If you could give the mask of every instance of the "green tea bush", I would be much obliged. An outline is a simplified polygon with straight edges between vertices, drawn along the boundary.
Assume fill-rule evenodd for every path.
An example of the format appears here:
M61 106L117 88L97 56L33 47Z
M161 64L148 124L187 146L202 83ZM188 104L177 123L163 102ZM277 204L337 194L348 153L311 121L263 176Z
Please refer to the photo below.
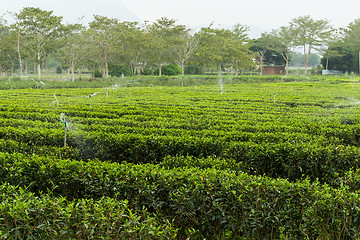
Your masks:
M43 194L37 196L21 188L14 187L3 183L0 187L0 238L3 239L175 239L176 235L176 231L169 222L160 220L145 210L139 211L134 211L129 208L128 201L119 201L115 199L105 197L96 201L89 199L82 199L69 201L61 197L54 197L48 194Z
M179 230L179 238L186 238L192 228L195 232L193 238L222 239L226 238L233 239L241 238L250 239L279 239L282 235L290 238L311 239L321 238L330 239L355 239L360 237L360 219L356 217L359 213L360 198L357 193L348 192L346 188L335 189L318 183L305 180L292 183L284 179L273 179L265 177L257 177L242 173L212 169L202 169L191 167L174 168L169 170L162 167L149 164L145 165L122 164L94 161L83 162L33 156L29 158L19 154L0 154L0 181L15 185L20 185L37 194L51 189L54 196L63 196L69 199L76 199L85 198L100 201L104 197L116 198L120 200L128 200L133 209L141 210L145 208L161 217L173 222L173 227Z

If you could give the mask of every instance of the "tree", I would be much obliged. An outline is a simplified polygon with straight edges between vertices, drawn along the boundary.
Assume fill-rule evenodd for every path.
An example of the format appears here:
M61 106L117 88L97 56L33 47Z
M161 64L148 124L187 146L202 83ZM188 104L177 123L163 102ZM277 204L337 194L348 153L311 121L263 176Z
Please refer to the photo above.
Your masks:
M359 42L360 36L360 19L357 19L352 22L345 28L343 30L343 46L348 47L351 51L351 53L353 57L353 64L352 71L360 72L360 64L359 60L360 50L360 40Z
M150 46L149 53L151 57L150 60L151 61L158 66L160 77L162 74L161 70L162 66L166 63L172 63L174 58L174 52L176 47L182 42L181 37L189 30L183 25L176 25L176 20L166 18L162 18L157 20L152 24L147 26L147 32L151 35L153 44L154 45Z
M232 31L234 33L235 39L236 40L239 42L241 42L243 44L248 42L249 40L248 36L248 32L250 29L251 28L247 26L238 23L233 26Z
M75 79L74 75L75 67L88 56L89 50L89 45L87 39L84 34L84 27L79 24L70 24L65 27L66 34L62 40L61 57L65 64L69 67L72 79L73 82Z
M345 47L340 44L336 44L332 46L327 47L329 48L324 52L323 57L321 60L321 63L327 71L330 66L330 69L335 70L337 70L345 72L351 72L353 68L353 56L349 47Z
M212 25L201 29L201 31L196 34L199 40L199 46L193 56L192 62L200 63L203 67L212 66L217 68L218 75L222 75L222 69L226 67L231 67L235 69L235 74L237 75L239 69L246 68L253 64L252 57L247 44L245 44L248 40L246 31L248 31L248 27L238 24L233 27L233 30L225 29L218 29L212 28Z
M23 60L25 49L25 47L27 43L26 39L24 37L24 32L22 28L18 22L17 22L13 24L9 27L13 30L11 32L13 40L13 47L16 51L19 64L19 70L20 76L23 76Z
M140 73L144 69L147 64L150 46L154 45L151 36L145 30L141 28L137 22L125 22L121 24L123 25L123 29L121 37L122 41L118 41L118 47L122 49L121 58L130 68L133 75Z
M0 18L0 77L4 72L4 71L10 68L14 58L14 52L11 47L13 41L10 29L7 25L6 21L2 18Z
M210 27L202 28L200 32L200 45L196 55L201 59L201 61L204 65L212 65L217 67L218 71L218 75L221 75L222 70L222 66L226 63L230 61L230 49L231 43L234 38L234 33L227 29L217 29L211 28L211 24Z
M89 23L89 28L86 34L92 45L92 50L90 56L92 56L92 61L97 64L101 66L106 77L109 77L109 64L115 57L119 48L116 48L116 45L122 40L119 36L121 29L119 20L114 18L109 18L97 15L95 15L93 21Z
M263 66L266 65L282 65L284 64L284 60L282 56L278 53L270 48L265 42L263 38L257 38L259 39L251 40L249 43L250 47L249 48L252 52L256 53L256 59L260 66L260 75L264 74L263 73Z
M274 30L271 32L262 34L262 38L263 38L265 43L268 47L270 49L281 55L285 62L286 68L286 75L288 75L288 69L292 51L295 46L294 41L295 43L295 36L294 32L292 28L287 26L283 26L278 29L279 30Z
M294 31L296 38L295 44L303 47L304 53L305 76L307 74L307 70L310 54L313 49L319 50L322 45L324 41L330 37L333 30L327 19L315 20L311 18L312 17L308 16L301 16L297 18L291 20L290 25Z
M190 59L191 56L196 50L199 46L199 39L197 35L193 35L193 36L187 32L183 32L183 33L180 37L180 41L178 45L175 46L175 51L176 59L182 70L182 75L184 75L184 71L185 65Z
M247 69L253 66L255 64L252 60L254 57L250 50L249 51L249 46L250 45L246 44L249 40L247 32L249 31L249 27L245 25L242 25L238 23L238 24L234 25L232 29L233 35L234 33L231 43L229 44L230 56L230 63L229 61L230 66L234 68L235 70L235 74L237 77L239 70L243 69Z
M24 7L20 13L16 14L16 17L19 25L23 30L25 36L29 43L27 47L32 52L34 57L33 61L37 63L38 79L39 81L41 78L41 64L46 56L52 52L56 50L56 42L62 31L62 17L54 16L52 11L44 11L39 8L29 7Z

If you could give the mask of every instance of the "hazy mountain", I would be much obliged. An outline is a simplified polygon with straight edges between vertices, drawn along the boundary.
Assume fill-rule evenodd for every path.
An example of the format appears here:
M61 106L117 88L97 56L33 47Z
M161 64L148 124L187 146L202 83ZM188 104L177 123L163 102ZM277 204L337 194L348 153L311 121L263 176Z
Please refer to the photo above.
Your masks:
M256 39L261 37L261 33L269 32L272 30L267 30L254 26L249 26L249 28L248 35L250 39ZM208 27L208 25L206 26L202 26L199 25L195 26L187 26L187 27L191 28L193 32L197 32L200 31L202 27ZM211 27L215 28L230 29L230 30L234 27L231 25L215 25Z
M25 7L38 7L43 10L52 11L55 16L63 16L64 22L75 23L79 21L79 19L83 17L82 23L88 23L93 19L93 15L98 15L105 16L111 18L116 18L122 21L136 21L141 22L140 18L130 11L121 1L117 0L88 0L85 5L83 1L67 0L56 1L42 0L19 0L17 1L7 1L5 8L3 6L3 10L0 10L0 14L4 14L8 11L15 13L19 12Z

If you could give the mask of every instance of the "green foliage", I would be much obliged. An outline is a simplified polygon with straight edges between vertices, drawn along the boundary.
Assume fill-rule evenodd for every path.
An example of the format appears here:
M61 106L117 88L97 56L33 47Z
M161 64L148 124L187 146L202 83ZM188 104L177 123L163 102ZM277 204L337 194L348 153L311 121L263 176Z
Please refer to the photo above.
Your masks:
M87 213L79 211L79 215L90 221L98 221L99 217L91 217L93 207L97 208L97 204L101 202L102 210L97 213L105 215L112 211L112 202L111 198L115 197L119 200L128 199L130 205L137 209L147 208L150 212L154 212L173 222L173 227L179 229L179 236L185 238L191 228L196 231L195 236L212 239L228 237L232 239L240 237L254 239L264 238L271 239L278 239L280 234L291 235L300 238L317 238L321 236L332 239L336 238L349 239L360 236L359 219L351 217L358 214L359 199L357 194L347 192L346 189L334 189L316 182L311 183L307 180L291 183L283 179L272 179L264 177L256 177L241 173L235 174L230 171L224 170L189 168L184 167L167 170L160 166L105 163L97 161L84 162L64 160L34 156L27 158L18 154L0 154L0 161L1 181L28 187L27 191L38 193L51 189L54 196L63 196L69 199L79 198L94 199L96 204L83 208ZM75 222L81 222L81 218L70 217ZM80 200L81 203L88 203L93 200ZM8 199L10 195L5 192L2 196ZM109 198L110 202L104 201L104 197ZM23 217L24 213L15 216ZM21 200L23 208L25 201ZM103 205L108 207L103 210Z
M263 59L263 61L262 59L264 65L285 65L285 61L281 55L281 54L270 48L266 43L263 38L259 38L259 39L252 40L250 43L250 48L249 48L252 52L259 53Z
M179 75L181 74L181 70L180 66L179 66L176 64L168 64L170 65L166 65L162 67L162 74L166 76L170 76ZM159 70L157 69L155 72L156 76L157 75L159 74Z
M63 73L62 72L62 67L58 66L56 69L56 73L59 74Z
M103 74L100 70L96 69L95 70L93 74L95 78L102 78L103 76Z
M109 67L109 75L119 77L123 76L121 75L128 76L132 76L133 74L129 66L127 65L117 65L111 64Z
M186 65L185 70L185 74L190 75L204 75L204 71L203 67L196 65L192 65L193 64L189 65Z
M62 197L53 197L51 193L38 196L23 189L6 184L0 185L0 200L2 203L0 210L0 238L5 239L115 239L172 239L176 236L176 232L168 221L163 222L149 213L145 210L139 211L134 211L129 208L128 201L119 201L115 199L104 197L96 201L84 199L69 201Z
M344 72L349 72L349 73L354 70L353 67L353 56L352 56L349 48L342 47L340 46L341 47L336 47L328 49L324 56L328 55L326 54L332 51L336 51L338 55L332 56L331 55L328 59L325 57L321 58L321 63L324 68L326 68L326 64L328 64L328 69L331 70L338 70Z
M128 201L127 209L142 219L155 218L152 226L173 237L172 229L178 229L177 239L192 239L264 239L299 238L351 239L359 236L359 220L352 216L357 216L359 207L359 193L360 137L356 79L349 75L341 78L318 76L309 78L289 76L226 76L148 77L99 79L95 81L60 82L46 81L37 88L37 81L18 78L1 80L0 87L10 89L0 91L0 182L24 188L39 201L49 192L54 200L65 198L63 207L84 201L94 206L101 200L104 208L112 210L112 201ZM13 224L24 224L17 218L11 218L4 213L10 226L0 230L8 235L29 233L16 228ZM68 121L67 147L64 147L64 125L59 119L62 112ZM74 225L83 226L83 218L68 220ZM96 224L94 216L78 211ZM6 201L3 209L10 209L12 202ZM90 109L88 96L92 93L92 105ZM26 88L31 82L33 88L13 89L17 87ZM107 214L108 210L99 210L99 214ZM82 238L90 235L84 230ZM39 226L40 219L36 222L31 226ZM143 217L142 209L149 209ZM108 218L103 224L112 224ZM112 199L109 203L102 199ZM62 228L50 221L58 229ZM221 93L220 80L223 88Z

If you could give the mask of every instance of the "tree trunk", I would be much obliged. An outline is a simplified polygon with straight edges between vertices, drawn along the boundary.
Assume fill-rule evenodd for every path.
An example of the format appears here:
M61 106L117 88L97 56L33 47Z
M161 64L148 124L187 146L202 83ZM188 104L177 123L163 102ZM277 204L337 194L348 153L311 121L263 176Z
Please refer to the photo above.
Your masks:
M37 55L37 64L38 78L39 82L41 79L41 63L40 52L38 52Z
M182 76L184 76L184 61L181 62Z
M327 56L326 61L326 67L325 69L327 72L328 68L328 62L329 58Z
M80 67L78 69L79 73L79 77L81 81L82 75L82 68Z
M23 72L22 59L20 49L20 32L18 32L17 41L17 49L19 61L19 66L20 76L23 76Z
M307 75L307 69L310 55L311 51L311 45L309 44L308 48L308 52L306 55L306 51L305 44L304 45L304 59L305 71L305 75Z
M38 79L40 82L41 78L41 63L39 62L38 61L37 66Z
M163 75L162 74L162 66L163 65L159 64L159 76Z
M76 81L75 80L74 74L74 70L75 66L73 65L70 67L71 69L72 82Z
M239 60L237 58L235 62L236 63L234 68L235 70L235 76L238 76L238 68L237 68Z
M260 75L263 75L263 56L260 56Z
M285 68L286 72L286 75L288 75L289 61L288 57L286 60L286 70Z
M107 79L109 76L108 62L105 62L105 75Z

